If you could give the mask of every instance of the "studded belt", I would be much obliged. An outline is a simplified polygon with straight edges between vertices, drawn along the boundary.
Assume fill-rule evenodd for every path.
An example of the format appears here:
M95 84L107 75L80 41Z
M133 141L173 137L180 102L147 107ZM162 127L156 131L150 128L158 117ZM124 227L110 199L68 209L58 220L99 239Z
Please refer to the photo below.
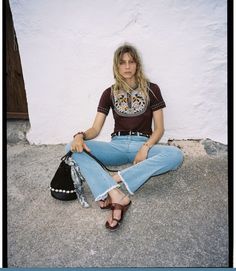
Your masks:
M118 136L132 135L133 136L143 136L149 138L150 136L150 135L139 132L125 131L119 131L117 132L113 132L111 135L111 137Z

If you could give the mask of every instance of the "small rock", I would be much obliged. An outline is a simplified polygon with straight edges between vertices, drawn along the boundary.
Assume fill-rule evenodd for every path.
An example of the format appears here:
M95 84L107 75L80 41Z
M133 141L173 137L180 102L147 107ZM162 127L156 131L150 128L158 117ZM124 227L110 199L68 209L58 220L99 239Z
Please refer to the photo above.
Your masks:
M228 147L226 147L228 146L221 143L213 141L210 139L204 139L206 140L202 140L201 143L204 147L205 150L208 155L214 155L227 154Z

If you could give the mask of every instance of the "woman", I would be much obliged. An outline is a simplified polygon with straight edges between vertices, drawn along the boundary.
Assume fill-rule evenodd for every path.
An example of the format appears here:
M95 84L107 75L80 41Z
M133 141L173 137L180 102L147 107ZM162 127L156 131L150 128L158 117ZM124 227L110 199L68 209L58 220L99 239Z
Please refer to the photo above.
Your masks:
M161 138L164 132L163 108L165 107L165 103L162 97L159 87L155 84L148 81L143 72L141 61L136 49L132 45L124 44L115 51L113 63L113 71L115 80L115 84L104 91L100 99L95 119L92 127L84 132L79 132L75 135L72 143L67 146L67 151L73 151L73 159L79 164L81 171L87 182L95 198L99 203L101 209L111 209L111 213L105 225L107 229L114 230L118 228L126 211L131 206L131 199L121 191L118 183L123 182L128 191L131 195L152 176L158 175L171 170L175 170L183 161L183 153L177 148L172 146L158 145L157 143ZM102 142L91 140L98 136L104 124L105 120L111 107L115 123L114 127L114 131L111 135L111 142ZM83 149L88 150L106 165L119 165L129 163L134 163L131 167L125 169L118 172L114 176L110 176L99 164L83 151ZM154 129L152 132L152 119L154 123Z

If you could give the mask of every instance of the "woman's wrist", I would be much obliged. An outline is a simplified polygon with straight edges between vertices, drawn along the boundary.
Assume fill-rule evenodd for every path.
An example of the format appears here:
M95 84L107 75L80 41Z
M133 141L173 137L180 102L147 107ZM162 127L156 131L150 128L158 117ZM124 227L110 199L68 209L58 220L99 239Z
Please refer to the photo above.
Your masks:
M84 141L86 139L86 135L85 132L79 132L77 133L72 137L75 138L78 136L80 136Z
M149 144L150 143L145 142L142 146L144 148L148 150L149 151L151 147Z

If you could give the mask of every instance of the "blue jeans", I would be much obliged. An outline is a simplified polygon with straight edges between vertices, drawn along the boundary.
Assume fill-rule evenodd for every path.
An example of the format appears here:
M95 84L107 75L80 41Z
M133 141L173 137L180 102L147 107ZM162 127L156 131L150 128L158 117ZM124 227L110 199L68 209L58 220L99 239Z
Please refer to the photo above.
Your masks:
M141 162L131 166L118 172L121 179L125 185L129 193L132 194L151 177L173 170L177 169L183 160L183 154L181 150L176 147L156 144L149 150L147 159ZM90 148L92 154L96 157L103 163L108 166L118 166L123 164L132 163L139 149L148 139L148 138L141 136L129 136L114 136L111 140L111 142L104 142L92 140L88 140L84 143ZM106 198L109 191L119 186L109 173L104 170L94 159L84 152L80 153L74 151L72 157L78 164L82 174L86 180L96 201ZM67 153L70 149L70 143L66 147Z

